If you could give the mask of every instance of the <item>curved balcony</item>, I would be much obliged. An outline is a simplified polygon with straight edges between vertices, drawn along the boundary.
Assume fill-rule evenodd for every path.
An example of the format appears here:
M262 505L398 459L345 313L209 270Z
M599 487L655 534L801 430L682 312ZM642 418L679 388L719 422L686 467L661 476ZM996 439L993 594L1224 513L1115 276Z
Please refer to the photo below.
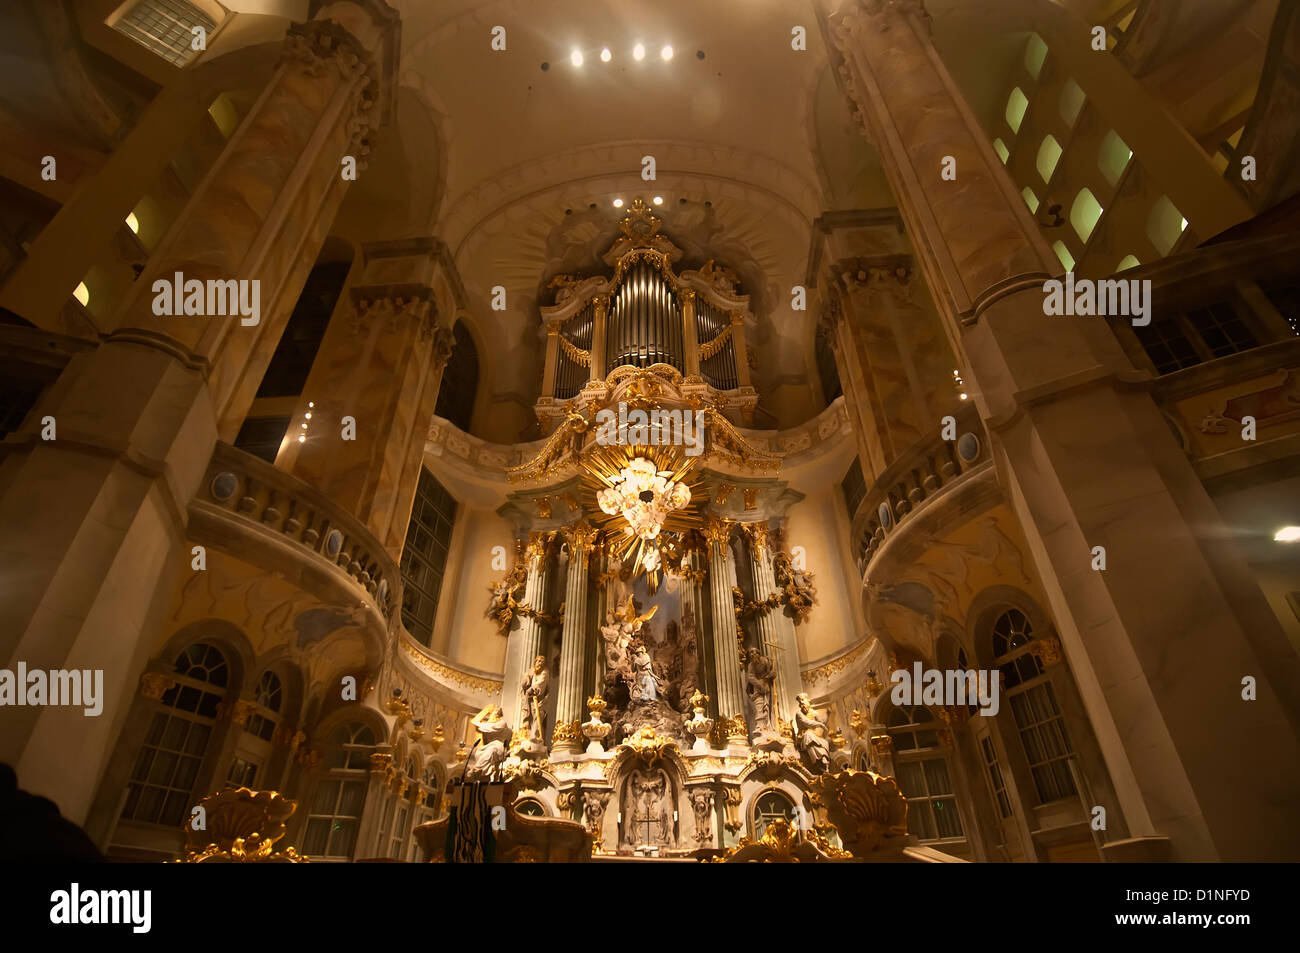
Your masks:
M312 487L259 458L218 441L201 488L189 507L191 537L278 573L327 603L354 602L369 616L376 633L390 633L395 623L395 608L400 604L401 580L396 563L359 520Z
M956 440L943 440L938 433L913 445L880 474L859 504L853 519L851 537L859 571L865 578L869 566L882 547L904 524L916 522L921 511L931 508L959 485L969 484L974 471L991 471L991 463L978 413L974 406L966 406L956 417Z

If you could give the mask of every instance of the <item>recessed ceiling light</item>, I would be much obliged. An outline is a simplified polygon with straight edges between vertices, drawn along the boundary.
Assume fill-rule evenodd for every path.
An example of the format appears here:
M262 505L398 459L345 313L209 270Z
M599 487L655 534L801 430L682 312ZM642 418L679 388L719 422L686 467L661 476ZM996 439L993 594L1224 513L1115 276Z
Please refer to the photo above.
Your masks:
M574 67L581 67L583 64L583 57L582 52L576 49L571 52L570 61Z
M314 408L314 402L309 402L308 406Z
M298 440L299 444L305 442L305 436L303 435L299 435Z
M612 58L612 54L609 48L603 48L601 52L600 57L603 62L609 62Z
M311 419L312 415L311 412L307 412L305 415L306 420L307 419Z
M962 393L961 395L960 393L960 399L962 400L966 400L968 396L966 393Z
M1287 526L1278 530L1274 536L1274 540L1280 542L1291 542L1300 541L1300 526Z
M653 197L653 204L658 205L662 205L664 200L662 196L657 195Z
M666 61L673 59L673 50L672 46L666 44L661 51L661 57Z
M643 59L645 55L645 46L641 43L637 43L633 49L633 58L639 61Z
M613 206L616 208L621 208L624 204L622 198L615 198L613 201Z
M305 422L300 425L302 429L307 429L308 426Z

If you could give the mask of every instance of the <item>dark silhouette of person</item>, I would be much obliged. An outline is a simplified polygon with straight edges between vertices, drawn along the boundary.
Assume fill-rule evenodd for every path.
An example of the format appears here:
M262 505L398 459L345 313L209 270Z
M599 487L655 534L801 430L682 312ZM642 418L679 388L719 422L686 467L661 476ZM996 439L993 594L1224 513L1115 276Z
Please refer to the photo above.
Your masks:
M10 765L0 762L0 865L36 862L101 862L105 859L94 843L80 827L61 816L57 805L49 799L31 794L18 788L16 773Z

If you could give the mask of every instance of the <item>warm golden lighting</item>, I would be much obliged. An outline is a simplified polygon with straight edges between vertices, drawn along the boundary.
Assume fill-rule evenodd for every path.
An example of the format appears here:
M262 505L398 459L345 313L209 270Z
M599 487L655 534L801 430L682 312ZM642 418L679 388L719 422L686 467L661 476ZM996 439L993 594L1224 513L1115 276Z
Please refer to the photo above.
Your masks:
M574 49L571 54L570 61L574 67L582 67L584 60L583 55L581 51Z
M639 61L643 59L645 55L645 48L643 44L637 43L633 49L633 58Z
M88 306L89 296L89 290L83 281L74 289L73 295L83 307Z
M613 206L616 208L621 208L625 202L620 198L615 198L613 201Z
M609 48L603 48L601 52L600 57L602 61L608 63L612 58L612 54Z
M1300 541L1300 526L1287 526L1278 530L1274 536L1274 540L1280 542L1291 542Z
M134 212L128 214L125 220L126 225L131 229L133 233L139 234L139 224L138 219Z
M672 45L665 45L661 51L661 56L663 60L668 61L672 60L674 53Z

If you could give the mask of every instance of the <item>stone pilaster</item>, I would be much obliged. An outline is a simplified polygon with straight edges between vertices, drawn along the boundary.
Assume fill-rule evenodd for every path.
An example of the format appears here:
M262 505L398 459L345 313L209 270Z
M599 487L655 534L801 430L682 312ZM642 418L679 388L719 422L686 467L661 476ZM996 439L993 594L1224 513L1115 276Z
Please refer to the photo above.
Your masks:
M595 537L593 529L582 520L562 531L569 553L566 580L565 614L563 622L559 673L557 683L556 712L553 751L575 753L581 750L582 736L572 731L574 725L580 725L585 718L583 686L583 674L586 667L585 650L586 644L588 573Z
M1198 478L1106 325L1102 320L1044 318L1042 282L1061 269L931 44L920 0L872 0L834 18L831 33L845 60L840 74L882 162L950 336L963 352L974 399L989 431L1001 481L1020 520L1132 838L1156 843L1166 837L1176 860L1284 859L1300 855L1300 834L1288 805L1300 802L1300 663L1271 612ZM1257 700L1242 701L1242 678L1257 678ZM956 159L957 181L939 178L945 155ZM1107 569L1092 569L1094 546L1106 547Z
M397 559L404 542L425 445L444 368L452 350L452 332L438 322L434 289L440 264L436 244L430 238L376 243L365 246L359 277L347 290L347 300L336 311L321 344L276 464L353 511ZM345 418L351 418L351 437L345 431Z
M767 612L756 612L755 619L762 652L774 662L776 678L772 686L771 730L778 733L781 720L792 721L795 708L795 696L802 690L793 622L784 614L782 606L778 605ZM766 520L761 522L742 524L749 547L751 579L756 600L762 600L777 591L772 563L771 546L773 542Z
M734 562L729 545L733 521L710 517L704 529L710 552L708 578L712 612L712 634L715 682L712 693L717 705L718 719L728 719L727 736L731 744L746 745L747 739L735 611L732 590L735 584Z

